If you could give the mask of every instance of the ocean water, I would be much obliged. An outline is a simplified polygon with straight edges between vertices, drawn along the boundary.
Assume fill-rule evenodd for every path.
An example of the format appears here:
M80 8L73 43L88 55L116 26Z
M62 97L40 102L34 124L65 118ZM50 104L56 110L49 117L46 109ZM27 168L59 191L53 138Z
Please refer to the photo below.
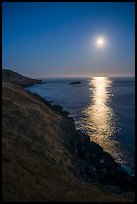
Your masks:
M69 116L75 120L76 127L83 132L88 134L91 140L101 145L105 151L111 154L115 159L119 163L127 165L131 167L134 174L135 162L135 79L131 77L132 78L118 78L96 77L91 78L81 78L77 79L73 78L55 79L43 79L45 82L45 84L38 84L27 88L27 89L40 95L53 104L57 104L63 106L64 110L69 111ZM76 81L80 81L80 84L71 85L70 83Z

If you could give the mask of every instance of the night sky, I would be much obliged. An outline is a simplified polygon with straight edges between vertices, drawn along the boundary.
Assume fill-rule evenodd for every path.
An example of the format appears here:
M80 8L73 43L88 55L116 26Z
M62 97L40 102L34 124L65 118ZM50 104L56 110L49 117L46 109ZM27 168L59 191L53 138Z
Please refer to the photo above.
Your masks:
M49 3L43 2L21 2L2 2L2 62L3 68L8 68L30 77L67 77L118 76L134 76L135 68L135 4L132 2L111 3L89 2L70 3L72 2L57 3L53 2ZM98 47L95 42L98 37L102 36L106 40L103 48Z

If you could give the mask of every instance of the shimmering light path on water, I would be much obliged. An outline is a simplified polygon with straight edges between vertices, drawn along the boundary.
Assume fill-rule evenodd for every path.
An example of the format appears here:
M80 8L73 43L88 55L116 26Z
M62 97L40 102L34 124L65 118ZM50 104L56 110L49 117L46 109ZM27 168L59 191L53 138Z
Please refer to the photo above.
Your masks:
M118 141L114 140L113 137L114 133L119 130L119 128L116 123L116 118L113 109L109 106L110 98L113 96L110 91L112 81L106 77L93 77L89 82L90 86L91 96L91 102L83 111L83 115L84 115L83 119L81 123L81 129L86 129L86 131L90 137L91 141L93 141L99 144L108 152L118 160L121 160L119 155L117 151L118 149Z
M90 139L95 142L99 144L103 147L104 151L109 152L119 163L123 163L130 166L134 171L135 151L135 123L134 125L135 117L135 99L135 82L134 78L119 78L97 77L93 77L91 78L81 78L45 79L45 84L38 84L28 88L27 89L37 93L43 97L50 101L54 104L62 105L65 111L69 111L70 115L75 120L76 128L89 135ZM77 80L82 82L80 84L74 85L70 85L71 82L77 81Z

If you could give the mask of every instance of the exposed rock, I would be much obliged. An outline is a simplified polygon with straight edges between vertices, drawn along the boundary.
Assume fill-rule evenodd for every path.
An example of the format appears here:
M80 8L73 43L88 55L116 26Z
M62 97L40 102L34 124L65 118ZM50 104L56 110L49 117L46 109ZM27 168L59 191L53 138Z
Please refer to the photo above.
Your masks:
M80 81L74 81L76 82L71 82L70 85L82 84L81 83Z
M116 193L121 193L121 189L118 187L109 185L105 185L104 188L105 190L110 191Z
M122 193L125 195L134 197L135 196L135 192L124 192L126 193Z
M57 111L63 111L63 107L59 105L53 105L52 107Z
M117 168L117 172L121 175L127 177L125 176L130 177L132 172L131 173L131 168L128 166L122 165L118 167Z
M96 168L93 166L89 166L90 177L91 176L93 176L91 177L96 176Z
M104 164L105 160L106 159L101 159L100 162L102 164Z
M107 176L107 172L106 169L101 169L97 172L99 173L102 178L103 176L103 178Z

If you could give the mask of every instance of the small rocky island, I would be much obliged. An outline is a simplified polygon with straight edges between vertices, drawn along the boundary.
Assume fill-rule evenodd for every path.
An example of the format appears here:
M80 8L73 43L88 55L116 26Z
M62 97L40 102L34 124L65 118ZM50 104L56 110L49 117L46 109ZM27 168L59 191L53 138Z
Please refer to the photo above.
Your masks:
M81 83L80 81L73 81L75 82L71 82L70 85L82 84Z

